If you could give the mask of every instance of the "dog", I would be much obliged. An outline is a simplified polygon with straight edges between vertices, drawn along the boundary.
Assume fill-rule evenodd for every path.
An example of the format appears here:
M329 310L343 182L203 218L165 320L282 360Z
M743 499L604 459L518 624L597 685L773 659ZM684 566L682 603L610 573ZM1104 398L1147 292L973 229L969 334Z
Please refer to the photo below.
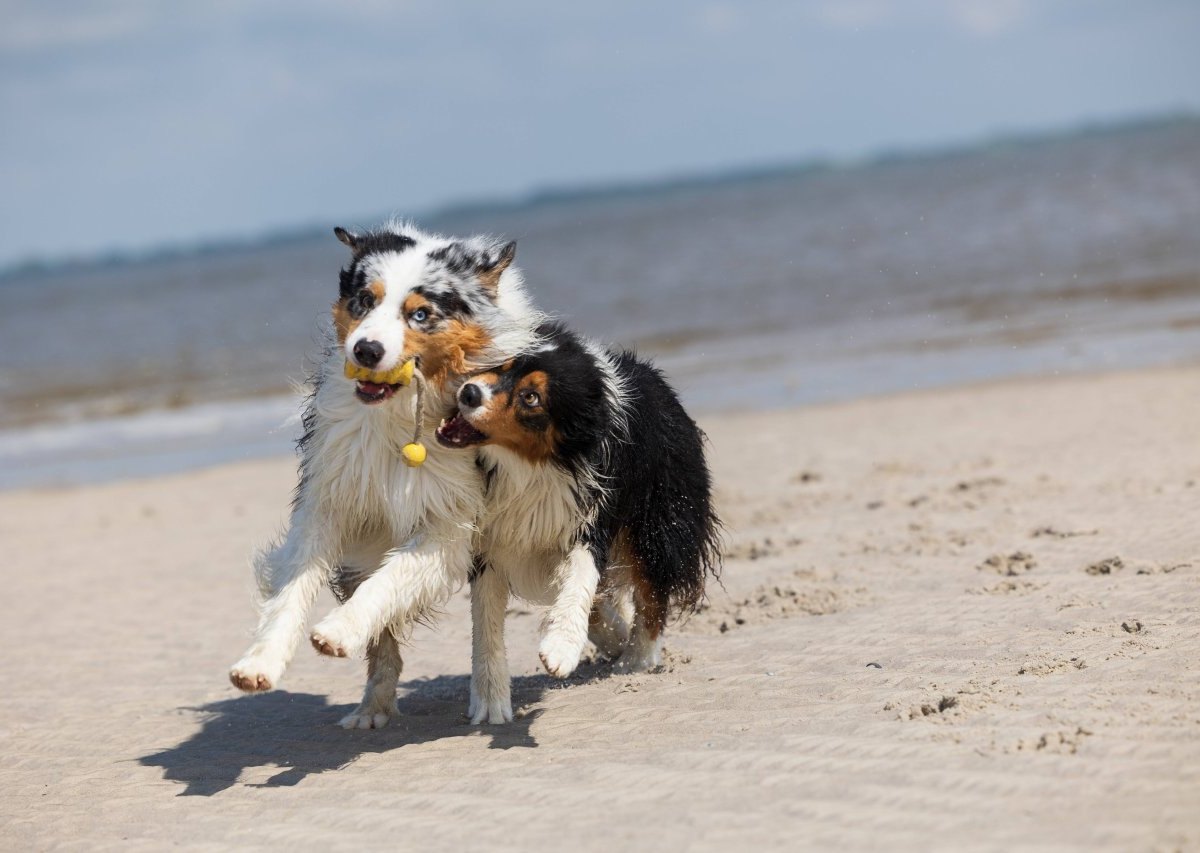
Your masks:
M485 705L494 713L511 716L509 678L503 632L508 593L549 606L539 653L547 672L563 679L576 668L589 637L619 671L645 670L659 666L662 633L671 609L692 610L702 601L707 578L720 572L720 523L711 502L711 479L705 457L705 438L659 370L629 352L610 352L553 322L539 327L539 347L465 382L457 392L458 408L435 432L443 448L475 449L486 477L487 497L479 547L479 566L472 583L474 704Z
M276 687L303 633L307 615L322 585L335 584L343 602L317 625L309 639L325 655L345 656L367 651L368 679L361 705L340 722L345 728L384 727L396 711L395 692L402 665L399 643L411 623L432 611L467 580L473 568L474 538L484 506L484 477L471 456L432 443L423 466L408 467L400 450L412 438L418 415L414 390L395 378L411 360L427 382L423 417L434 423L453 406L462 377L522 354L535 343L540 317L526 298L520 271L512 265L516 245L485 238L454 239L428 234L405 223L393 223L361 235L335 228L336 237L351 250L351 261L341 270L331 340L317 370L303 416L299 476L287 529L279 541L256 556L254 568L261 598L259 623L250 649L229 671L233 684L248 693ZM503 713L489 722L504 722Z

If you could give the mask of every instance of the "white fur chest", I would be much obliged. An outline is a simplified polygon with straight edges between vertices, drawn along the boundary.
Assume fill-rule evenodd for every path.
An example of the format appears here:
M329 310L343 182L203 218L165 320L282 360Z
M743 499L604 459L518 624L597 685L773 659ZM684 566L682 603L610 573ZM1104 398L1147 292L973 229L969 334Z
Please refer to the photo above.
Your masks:
M494 469L483 516L481 541L484 555L493 566L507 576L514 592L524 598L535 601L544 598L548 571L564 558L573 545L584 520L572 490L574 482L570 475L553 465L531 465L505 449L493 446L480 450L485 463Z
M454 526L468 532L476 528L483 508L483 480L471 453L443 448L429 435L422 438L429 454L424 464L413 469L404 463L400 449L412 439L415 419L415 395L412 389L402 389L389 403L370 407L355 399L352 383L327 374L314 402L317 414L306 455L306 491L321 511L349 522L342 529L368 528L390 530L396 546L431 528L446 536ZM427 411L426 423L436 423L436 417Z

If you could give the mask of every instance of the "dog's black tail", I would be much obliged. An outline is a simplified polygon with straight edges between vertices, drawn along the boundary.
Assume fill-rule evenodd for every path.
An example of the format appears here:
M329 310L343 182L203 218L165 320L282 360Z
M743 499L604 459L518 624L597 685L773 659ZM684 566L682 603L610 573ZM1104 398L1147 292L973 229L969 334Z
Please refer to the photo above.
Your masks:
M703 600L708 576L718 577L720 566L720 522L712 506L711 479L705 456L705 436L683 407L677 395L658 370L627 353L618 359L618 369L628 383L631 399L627 409L629 441L616 452L622 459L616 467L623 484L615 508L622 523L614 546L626 545L635 592L651 622L657 622L660 630L671 608L692 612Z

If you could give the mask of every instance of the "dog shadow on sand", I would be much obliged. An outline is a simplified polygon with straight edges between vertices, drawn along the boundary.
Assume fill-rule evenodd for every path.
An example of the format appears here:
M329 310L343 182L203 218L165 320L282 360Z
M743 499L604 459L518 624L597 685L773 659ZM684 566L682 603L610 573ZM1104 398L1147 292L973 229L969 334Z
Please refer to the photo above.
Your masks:
M344 730L336 723L355 708L354 704L332 705L321 695L277 691L222 700L192 709L206 716L201 729L181 744L137 759L143 766L163 768L164 778L185 784L179 796L211 796L232 787L249 767L277 767L279 771L256 787L283 787L297 785L310 775L343 768L366 754L381 753L446 738L481 736L488 738L490 749L534 748L538 746L530 728L543 711L534 707L548 691L610 674L611 666L584 662L565 683L544 675L514 677L512 687L515 720L503 725L469 725L464 714L469 690L469 675L445 676L402 683L407 692L398 700L398 715L382 730Z

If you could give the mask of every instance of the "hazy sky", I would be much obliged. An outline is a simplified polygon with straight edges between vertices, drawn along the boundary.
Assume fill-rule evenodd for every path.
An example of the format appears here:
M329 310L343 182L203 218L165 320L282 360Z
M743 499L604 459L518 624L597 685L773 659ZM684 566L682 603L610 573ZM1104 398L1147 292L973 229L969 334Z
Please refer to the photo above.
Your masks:
M1200 2L1189 0L818 0L811 2L391 2L368 0L331 2L0 0L0 266L21 259L239 236L300 224L368 222L382 213L417 213L454 200L515 195L535 188L708 171L826 155L853 156L886 147L938 144L1009 132L1200 107Z

